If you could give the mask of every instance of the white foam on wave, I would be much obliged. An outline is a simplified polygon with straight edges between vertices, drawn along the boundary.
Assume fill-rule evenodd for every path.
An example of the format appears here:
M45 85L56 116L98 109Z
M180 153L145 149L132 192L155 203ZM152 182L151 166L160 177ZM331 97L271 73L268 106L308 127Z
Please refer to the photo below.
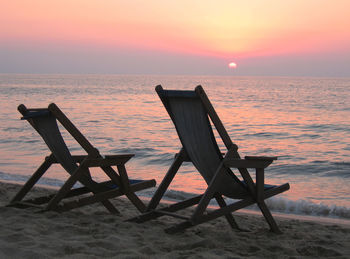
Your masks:
M329 205L322 203L315 203L310 201L304 200L298 200L294 201L283 197L274 197L267 200L266 202L269 208L273 211L285 213L290 214L309 215L314 216L329 217L350 219L350 208L342 206L333 205Z

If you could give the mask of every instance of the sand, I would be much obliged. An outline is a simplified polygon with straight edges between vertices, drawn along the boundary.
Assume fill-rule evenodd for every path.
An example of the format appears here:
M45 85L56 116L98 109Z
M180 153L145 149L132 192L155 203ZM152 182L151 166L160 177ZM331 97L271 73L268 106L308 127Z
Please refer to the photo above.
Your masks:
M249 232L231 230L223 219L218 219L189 229L184 232L173 235L166 234L163 230L172 223L178 222L177 219L166 217L140 224L124 221L138 213L126 199L112 199L122 212L122 216L115 216L110 214L99 204L88 206L63 213L49 212L39 213L32 209L19 209L4 206L18 189L18 185L6 183L0 183L0 258L247 258L317 258L321 257L338 258L350 258L350 227L336 224L322 224L315 222L277 218L278 223L284 234L278 235L269 232L267 225L261 216L238 214L236 218L239 225L249 230ZM35 195L53 191L48 189L36 188Z

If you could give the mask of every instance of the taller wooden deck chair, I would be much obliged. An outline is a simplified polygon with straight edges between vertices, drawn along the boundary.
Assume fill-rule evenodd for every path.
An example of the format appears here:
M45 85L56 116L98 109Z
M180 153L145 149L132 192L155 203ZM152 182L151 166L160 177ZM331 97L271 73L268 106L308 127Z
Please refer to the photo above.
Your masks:
M134 192L155 186L155 180L129 180L125 166L125 164L134 154L130 154L101 156L98 150L94 147L89 142L56 105L52 103L47 108L39 109L28 109L22 104L18 106L19 112L24 116L21 118L27 120L41 136L52 153L46 157L44 161L41 165L29 179L11 201L9 206L24 207L32 206L48 210L64 211L90 204L97 202L101 202L106 209L112 213L119 214L119 210L108 200L118 196L125 195L133 203L141 213L147 208ZM70 176L56 194L24 200L23 199L28 193L54 162L60 164ZM57 120L65 128L87 153L87 155L71 155L58 127ZM108 176L109 181L99 183L92 179L89 167L100 167L104 173ZM83 187L77 188L72 187L79 181ZM112 167L117 166L118 174ZM73 198L71 199L63 200L67 198Z
M242 160L238 153L238 147L233 143L204 91L201 86L196 87L194 91L185 91L165 90L159 85L156 90L174 124L183 147L177 155L163 180L150 202L145 213L129 221L142 222L165 215L179 218L185 220L181 223L165 230L170 234L224 215L232 228L239 228L231 213L237 210L256 203L260 209L270 227L273 232L280 233L279 229L264 201L266 199L290 189L288 183L278 186L264 185L264 169L271 164L277 157L246 157ZM178 170L183 162L192 162L209 186L203 194L171 205L161 209L156 209L159 203ZM228 151L222 156L214 136L210 119L222 139ZM174 212L197 204L193 213L189 218ZM206 210L211 199L215 199L220 208L210 211ZM247 169L256 168L256 181L254 182ZM237 168L243 180L239 179L229 168ZM224 196L238 201L227 205Z

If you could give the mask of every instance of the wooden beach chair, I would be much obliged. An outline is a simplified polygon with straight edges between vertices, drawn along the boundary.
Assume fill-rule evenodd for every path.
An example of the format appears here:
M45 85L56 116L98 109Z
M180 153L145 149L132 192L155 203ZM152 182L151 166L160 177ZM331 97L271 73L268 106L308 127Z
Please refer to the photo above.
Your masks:
M289 189L289 183L277 186L264 185L264 169L270 165L277 157L268 157L246 156L243 160L238 153L238 147L233 143L204 91L201 86L196 87L194 91L187 91L165 90L159 85L156 90L174 124L183 147L176 155L172 164L150 202L145 213L129 220L139 222L139 223L165 215L176 217L184 221L165 230L170 234L202 223L224 215L231 227L239 229L231 213L235 211L253 204L257 204L270 227L273 232L281 233L264 200ZM209 186L203 194L194 197L168 206L164 208L156 209L160 201L183 162L192 162ZM219 150L210 121L210 119L227 149L224 155ZM175 212L197 204L191 217L186 217ZM213 198L217 201L219 208L214 210L207 210L208 204ZM247 168L254 168L256 172L256 181L254 182ZM236 168L243 180L239 180L230 168ZM233 203L227 204L223 197L234 199Z
M134 154L126 154L102 156L99 152L82 134L55 104L51 103L48 108L38 109L28 109L22 104L18 106L19 112L24 116L21 118L27 120L41 136L47 145L51 152L40 166L24 185L11 201L9 206L24 207L32 206L41 208L45 210L65 211L97 202L101 202L108 211L115 214L119 214L119 210L108 200L118 196L125 195L135 206L142 213L146 208L142 201L136 196L135 192L155 186L155 180L129 180L125 166L125 164ZM24 198L37 182L47 171L51 165L56 163L60 164L67 173L68 178L56 193L52 195L24 200ZM86 155L71 155L69 150L61 134L57 120L88 154ZM89 168L100 167L104 173L108 176L108 181L97 183L92 177ZM78 188L74 186L78 182L83 186ZM111 167L116 166L117 172Z

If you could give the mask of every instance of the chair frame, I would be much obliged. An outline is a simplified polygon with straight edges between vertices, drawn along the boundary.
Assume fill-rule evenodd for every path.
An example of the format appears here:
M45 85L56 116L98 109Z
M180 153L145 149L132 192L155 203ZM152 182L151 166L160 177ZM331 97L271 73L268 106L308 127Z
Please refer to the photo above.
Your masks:
M271 231L277 233L281 233L271 213L263 200L288 190L290 188L288 183L268 189L264 189L264 171L277 157L246 156L243 160L239 155L237 146L232 141L202 87L197 85L195 92L200 99L208 115L227 149L227 151L222 160L205 192L202 194L194 197L168 206L164 208L157 209L162 198L183 162L192 162L183 148L177 153L173 162L151 200L147 208L145 213L129 220L140 223L165 215L179 218L185 221L164 230L168 233L175 233L185 229L208 221L219 217L224 216L232 228L240 229L232 215L233 212L253 204L257 204L270 227ZM225 172L226 168L237 168L243 179L248 189L248 193L247 197L228 205L221 194L219 194L220 186L218 186L219 180L221 176ZM197 205L193 213L190 217L186 217L175 213L175 212L194 205ZM163 89L159 84L156 88L158 94L169 114L169 108L165 99L162 93ZM214 197L220 208L206 212L209 203ZM256 172L256 180L255 184L247 168L254 168Z
M25 197L44 174L45 174L52 164L59 163L56 159L53 153L45 157L44 161L18 192L10 202L8 206L24 208L29 207L37 207L43 210L52 210L61 212L69 210L98 202L101 202L108 211L113 214L120 214L119 210L111 203L109 199L120 196L125 195L140 212L144 212L146 208L144 204L135 193L136 192L148 188L153 187L157 184L154 179L150 180L139 181L130 184L127 172L124 164L132 158L135 154L108 155L104 156L100 155L99 151L95 148L64 114L56 104L52 103L46 108L32 109L28 109L22 104L18 106L18 110L24 117L21 119L27 119L30 124L35 128L33 123L30 118L26 118L27 112L49 112L68 132L81 146L87 153L87 155L72 155L73 160L78 166L76 170L72 173L67 172L70 176L55 194L24 200ZM100 167L109 178L109 181L91 184L92 179L89 169L93 167ZM74 184L81 181L84 187L73 188ZM63 202L63 199L82 196L84 197ZM117 185L119 188L107 187L111 184ZM113 170L112 166L117 166L117 171ZM93 195L85 195L91 193Z

